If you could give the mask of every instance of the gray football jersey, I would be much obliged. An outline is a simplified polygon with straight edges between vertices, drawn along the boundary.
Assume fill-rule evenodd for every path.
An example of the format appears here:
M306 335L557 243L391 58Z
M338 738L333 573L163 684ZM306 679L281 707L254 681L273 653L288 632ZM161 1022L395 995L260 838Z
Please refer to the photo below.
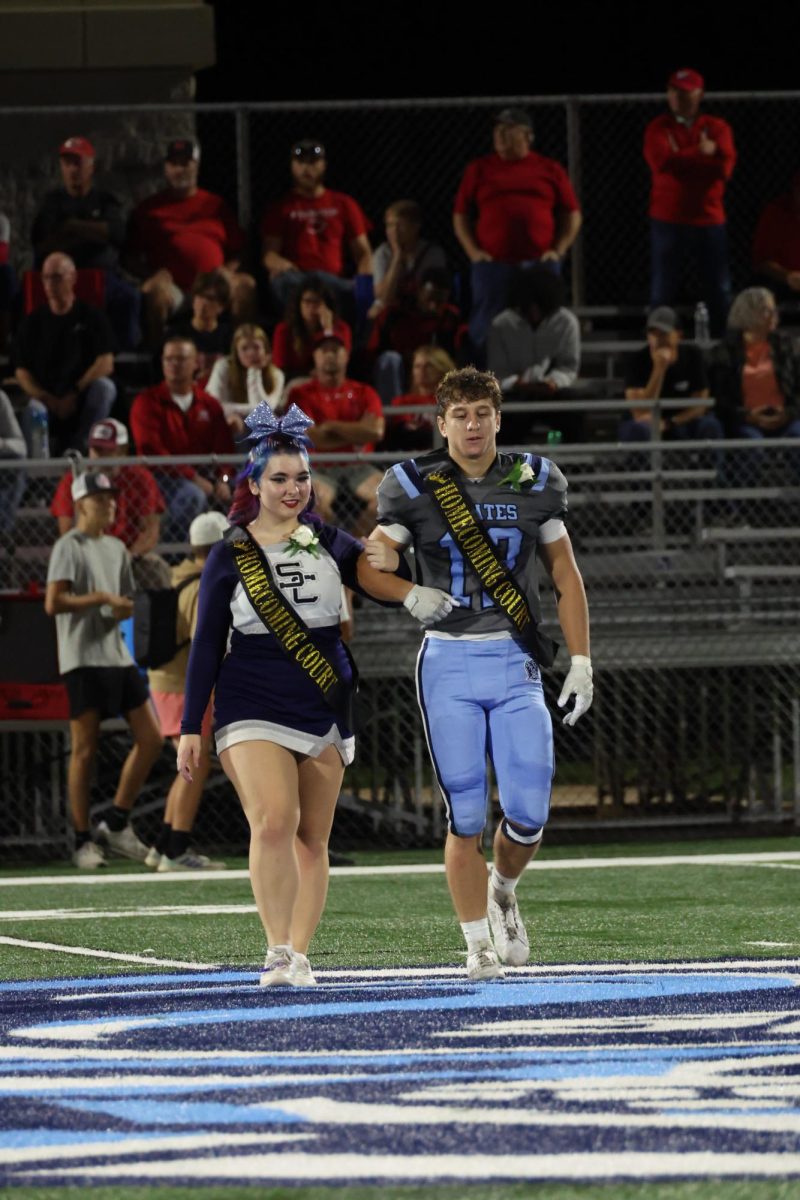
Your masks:
M444 451L438 450L394 466L385 474L378 491L378 521L381 526L401 525L411 533L420 584L443 589L462 601L445 619L436 623L436 630L459 636L509 631L509 621L484 592L475 573L464 558L437 505L425 487L425 477L435 470L454 471L499 557L513 573L537 622L541 617L538 590L536 560L539 530L547 521L564 518L567 510L567 481L558 467L552 461L532 454L500 453L485 477L479 482L468 480ZM536 479L517 493L503 480L518 460L531 466Z

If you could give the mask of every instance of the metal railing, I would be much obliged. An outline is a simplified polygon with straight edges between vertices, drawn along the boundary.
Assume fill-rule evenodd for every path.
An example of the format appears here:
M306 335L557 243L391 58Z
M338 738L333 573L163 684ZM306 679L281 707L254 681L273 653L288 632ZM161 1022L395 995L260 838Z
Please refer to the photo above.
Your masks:
M569 527L589 595L597 692L591 713L572 730L554 722L558 761L551 827L557 836L570 837L587 828L631 833L640 827L800 825L800 492L794 475L800 442L786 439L754 446L752 442L564 445L549 450L570 480ZM362 719L356 761L346 776L336 829L337 846L434 844L442 838L442 816L417 711L413 674L420 632L404 611L379 610L364 602L355 612L354 652L362 671ZM0 726L0 844L10 853L65 854L64 766L68 745L64 722ZM0 588L42 584L56 528L47 505L65 464L57 460L15 464L0 462L0 484L23 469L29 475L14 523L0 538ZM196 829L200 844L242 850L247 835L229 786L217 774ZM106 804L128 744L126 733L109 730L93 795L97 812ZM140 800L139 826L145 838L153 831L174 766L167 750ZM720 451L740 464L741 484L722 488L702 456ZM547 630L559 637L552 590L542 581L543 614ZM553 712L564 668L557 660L544 683ZM379 467L397 458L396 453L365 456ZM171 544L162 548L172 557L186 548ZM158 467L168 460L128 459ZM206 467L224 461L193 458Z

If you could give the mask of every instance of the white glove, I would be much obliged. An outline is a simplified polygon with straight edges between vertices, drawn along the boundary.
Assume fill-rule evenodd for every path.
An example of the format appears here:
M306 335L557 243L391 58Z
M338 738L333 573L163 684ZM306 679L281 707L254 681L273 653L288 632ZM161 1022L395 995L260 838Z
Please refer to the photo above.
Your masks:
M425 626L433 624L442 619L450 613L457 602L452 596L440 589L414 585L403 601L404 606L415 619Z
M571 667L565 679L563 687L557 703L560 708L564 707L573 693L575 694L575 702L573 708L563 717L563 725L574 726L579 719L591 706L593 697L592 667L590 658L582 655L572 655L571 660Z

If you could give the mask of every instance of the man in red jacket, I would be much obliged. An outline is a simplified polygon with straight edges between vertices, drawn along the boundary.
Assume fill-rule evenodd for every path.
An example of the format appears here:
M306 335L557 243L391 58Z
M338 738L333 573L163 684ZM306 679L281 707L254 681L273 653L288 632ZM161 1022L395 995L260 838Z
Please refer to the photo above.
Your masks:
M726 120L700 112L705 80L698 72L686 68L674 71L667 84L667 100L670 111L648 123L644 136L644 155L652 174L650 206L652 266L650 308L674 304L677 299L684 265L690 256L697 262L714 335L722 334L732 295L728 261L726 217L723 202L724 188L734 169L736 154L732 131Z
M193 382L197 366L197 349L190 340L179 337L165 341L162 356L163 382L137 395L131 408L130 425L138 453L144 455L230 455L235 452L231 432L219 402ZM172 465L153 472L169 509L169 531L166 540L185 541L191 521L212 503L228 504L230 496L226 470L221 474L191 465Z

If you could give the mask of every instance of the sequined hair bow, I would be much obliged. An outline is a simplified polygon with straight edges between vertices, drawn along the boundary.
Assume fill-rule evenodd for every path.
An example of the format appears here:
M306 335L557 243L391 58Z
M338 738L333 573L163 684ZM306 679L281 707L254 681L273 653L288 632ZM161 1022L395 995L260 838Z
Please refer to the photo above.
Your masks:
M314 423L296 404L292 404L282 417L276 417L266 400L262 402L243 419L250 432L243 440L247 443L254 443L253 450L265 439L278 437L294 441L308 447L311 443L305 431Z

